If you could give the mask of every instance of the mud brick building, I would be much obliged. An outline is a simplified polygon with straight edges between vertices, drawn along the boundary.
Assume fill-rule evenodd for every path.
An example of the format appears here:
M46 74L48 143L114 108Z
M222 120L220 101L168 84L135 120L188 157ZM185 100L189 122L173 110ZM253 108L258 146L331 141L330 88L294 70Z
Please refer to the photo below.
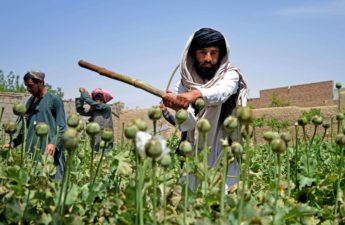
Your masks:
M260 90L260 98L255 98L249 99L248 104L254 108L266 108L271 107L272 102L272 98L274 95L281 100L285 102L290 106L308 107L323 106L327 106L334 105L333 94L334 86L333 81L325 81L321 82L296 85L283 87L270 89Z

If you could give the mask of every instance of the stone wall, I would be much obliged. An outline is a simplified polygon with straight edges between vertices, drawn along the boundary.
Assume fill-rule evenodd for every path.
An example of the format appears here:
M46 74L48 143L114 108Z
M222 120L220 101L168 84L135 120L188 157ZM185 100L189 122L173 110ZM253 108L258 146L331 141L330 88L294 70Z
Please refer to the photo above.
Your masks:
M263 108L270 107L272 102L272 97L275 92L278 98L286 102L291 106L309 107L318 106L323 106L334 105L333 94L333 81L325 81L323 82L312 83L306 84L298 85L262 90L260 92L260 97L251 99L248 100L249 105L255 108Z

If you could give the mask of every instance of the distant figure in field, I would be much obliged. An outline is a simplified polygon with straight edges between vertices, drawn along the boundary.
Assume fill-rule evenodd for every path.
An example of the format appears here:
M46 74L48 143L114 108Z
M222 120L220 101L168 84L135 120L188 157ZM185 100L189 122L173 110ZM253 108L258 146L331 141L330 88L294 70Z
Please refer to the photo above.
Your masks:
M111 106L106 103L113 99L113 96L107 91L103 89L98 88L92 91L91 96L89 94L83 87L79 87L79 91L81 94L80 98L77 98L75 103L76 105L76 109L79 114L83 116L90 116L89 122L97 122L100 126L102 131L105 128L109 128L113 130L113 126ZM95 143L95 147L96 151L100 151L101 133L96 136ZM108 144L106 151L110 151L113 146L113 139ZM91 107L86 111L84 107L84 103L86 103Z

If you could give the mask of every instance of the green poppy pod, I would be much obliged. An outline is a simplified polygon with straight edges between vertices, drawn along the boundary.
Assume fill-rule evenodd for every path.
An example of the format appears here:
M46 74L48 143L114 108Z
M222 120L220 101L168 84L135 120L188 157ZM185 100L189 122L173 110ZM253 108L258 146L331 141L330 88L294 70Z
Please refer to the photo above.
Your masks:
M63 134L62 140L63 140L64 147L69 151L75 150L78 147L79 139L78 131L74 128L68 128Z
M138 127L139 131L146 131L148 128L147 122L139 118L137 118L133 120L133 123Z
M186 110L185 109L181 109L177 111L175 116L176 120L177 125L178 124L181 124L186 121L187 117L188 119L188 114Z
M336 116L336 120L339 121L340 121L344 120L345 116L343 113L338 113Z
M192 145L189 143L191 142L189 142L185 140L186 141L182 141L179 146L179 148L185 155L189 153L193 150Z
M83 159L85 158L85 152L83 151L79 151L78 154L78 158L82 160Z
M101 138L103 140L107 142L111 140L112 140L113 136L113 132L111 128L105 128L102 133Z
M286 148L286 146L285 141L280 138L276 138L278 139L273 139L270 144L271 147L273 152L278 153L276 154L280 154L284 152L285 152Z
M86 132L89 136L93 136L97 135L100 131L101 130L100 125L96 122L92 122L88 124L86 128Z
M161 144L158 140L154 139L150 139L145 145L145 151L146 155L155 160L156 159L160 156L163 150Z
M76 128L78 132L82 132L84 130L85 126L84 122L81 118L78 123L78 126Z
M273 139L277 139L280 138L280 134L277 132L273 132Z
M323 123L322 126L325 130L326 129L330 128L330 124L328 123Z
M5 133L12 135L13 134L17 131L17 126L15 122L9 121L11 122L9 122L4 125L4 129Z
M231 144L231 150L233 154L237 157L240 157L242 155L243 151L243 147L239 142L235 141Z
M18 116L23 116L26 112L26 108L24 104L19 102L17 103L15 103L13 107L13 113Z
M335 142L340 146L345 146L345 135L343 134L338 134L335 139Z
M139 130L137 126L133 123L130 123L129 125L125 127L124 133L127 139L134 140L136 136L136 134Z
M274 136L274 135L272 131L268 131L264 133L263 137L267 142L271 142L273 140Z
M306 117L302 117L297 120L299 121L297 121L299 125L303 127L304 126L308 124L308 121Z
M280 138L286 142L287 143L291 141L292 139L291 133L289 132L284 132L280 134Z
M103 149L105 147L106 143L104 140L101 140L99 145L100 149Z
M80 119L79 115L75 114L77 113L73 113L69 115L67 119L67 125L70 127L76 128L78 126Z
M34 129L37 136L42 137L48 134L49 130L49 126L46 123L42 122L38 122L35 127Z
M311 120L314 125L317 126L322 124L323 120L323 118L322 117L318 115L314 115Z
M198 109L200 112L205 106L205 102L203 98L199 98L195 101L195 105L196 109Z
M238 120L237 118L232 116L228 116L224 121L223 124L225 131L230 135L234 130L235 129L237 128L238 124Z
M336 86L337 89L341 89L342 87L342 83L341 82L337 82L335 86Z
M167 155L164 155L160 161L160 163L163 167L167 167L171 165L172 160L170 155L169 154L165 154Z
M200 133L204 133L208 132L210 128L210 124L208 120L204 118L201 118L197 123L197 128Z
M237 113L238 117L237 115L239 121L243 124L247 124L252 123L253 119L253 112L251 108L249 107L239 107Z
M160 108L158 107L153 107L149 109L148 112L148 116L151 120L156 121L160 119L162 115L162 112Z

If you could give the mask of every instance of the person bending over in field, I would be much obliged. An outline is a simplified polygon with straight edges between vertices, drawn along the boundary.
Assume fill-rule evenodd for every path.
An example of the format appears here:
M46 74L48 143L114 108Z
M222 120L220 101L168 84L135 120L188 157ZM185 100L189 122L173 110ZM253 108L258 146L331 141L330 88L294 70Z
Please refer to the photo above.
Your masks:
M113 99L112 95L108 91L98 88L92 91L91 98L89 94L83 87L79 87L79 92L81 93L80 98L77 98L75 103L77 112L81 115L90 117L89 122L97 122L101 128L101 132L105 128L109 128L113 130L113 126L111 106L106 103ZM96 136L95 141L95 146L96 151L100 152L101 133ZM113 146L113 139L108 144L106 151L110 151ZM90 108L87 111L84 107L84 103L88 104Z

